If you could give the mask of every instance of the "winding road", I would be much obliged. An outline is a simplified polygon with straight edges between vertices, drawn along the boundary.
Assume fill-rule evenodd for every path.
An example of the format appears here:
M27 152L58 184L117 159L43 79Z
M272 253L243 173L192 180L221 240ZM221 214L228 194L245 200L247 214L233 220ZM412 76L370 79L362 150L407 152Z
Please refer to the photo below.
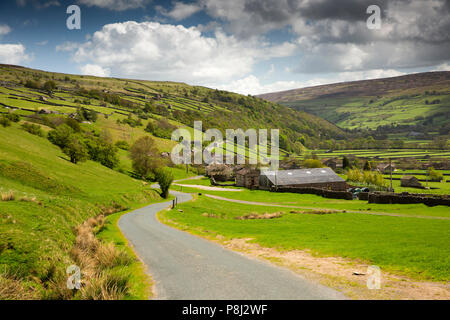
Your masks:
M118 223L120 228L148 269L155 283L156 299L182 300L186 299L199 300L266 300L325 299L347 299L344 295L332 289L310 281L289 270L271 264L267 262L247 257L239 253L224 248L218 244L203 239L160 223L156 217L156 213L170 206L171 202L165 202L150 205L122 216ZM179 192L172 192L178 199L178 203L185 202L192 199L191 195Z

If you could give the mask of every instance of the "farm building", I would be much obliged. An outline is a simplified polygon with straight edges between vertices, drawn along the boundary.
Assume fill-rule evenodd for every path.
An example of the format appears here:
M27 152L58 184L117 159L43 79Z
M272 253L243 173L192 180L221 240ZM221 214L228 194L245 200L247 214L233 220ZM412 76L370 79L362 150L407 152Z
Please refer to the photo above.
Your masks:
M217 181L229 181L233 179L233 168L225 164L210 164L205 168L206 176L211 177L212 177Z
M382 164L378 164L376 168L381 173L387 174L391 172L392 169L392 172L395 171L395 164L390 164L380 163Z
M344 191L348 188L345 180L340 177L330 168L316 168L312 169L285 170L279 171L267 171L261 172L259 183L259 189L270 189L273 187L281 186L286 187L311 187L320 188L337 191Z
M236 186L240 187L244 187L250 189L254 189L259 187L259 184L260 170L248 168L243 168L236 172Z
M401 179L401 187L406 187L419 188L423 188L422 184L419 181L416 177L412 176L403 176Z
M335 158L331 158L324 161L323 162L324 165L334 170L338 169L343 167L343 160L341 159Z

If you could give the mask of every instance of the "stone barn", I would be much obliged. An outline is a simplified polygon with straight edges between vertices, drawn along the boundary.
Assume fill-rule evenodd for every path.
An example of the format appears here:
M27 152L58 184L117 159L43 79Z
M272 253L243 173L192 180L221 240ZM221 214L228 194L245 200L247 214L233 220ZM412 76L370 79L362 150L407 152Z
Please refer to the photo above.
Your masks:
M343 168L343 160L341 159L335 158L331 158L322 162L324 165L334 170L338 169L339 168Z
M298 187L296 188L308 187L319 188L336 191L347 191L347 183L330 168L314 168L312 169L284 170L278 171L265 171L261 173L259 181L259 188L268 190L274 187Z
M212 177L217 181L223 182L233 180L234 174L233 169L229 166L225 164L209 164L205 169L206 176L207 176L211 178Z
M236 172L236 186L240 187L244 187L250 189L256 189L260 186L259 185L260 170L248 168L243 168Z
M412 176L403 176L401 179L401 187L421 188L424 188L420 182L416 177Z

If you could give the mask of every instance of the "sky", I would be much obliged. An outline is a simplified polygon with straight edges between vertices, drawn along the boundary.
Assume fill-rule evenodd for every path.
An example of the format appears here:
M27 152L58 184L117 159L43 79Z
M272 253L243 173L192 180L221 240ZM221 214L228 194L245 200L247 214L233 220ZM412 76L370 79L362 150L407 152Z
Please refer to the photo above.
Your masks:
M0 4L0 63L15 64L55 72L165 81L177 81L251 95L338 82L388 77L426 71L450 71L450 0L207 0L166 1L156 0L2 0ZM71 15L66 12L70 4L80 7L80 29L68 30L66 22ZM374 11L366 12L374 4L380 9L379 19ZM377 28L373 28L373 23L378 23Z

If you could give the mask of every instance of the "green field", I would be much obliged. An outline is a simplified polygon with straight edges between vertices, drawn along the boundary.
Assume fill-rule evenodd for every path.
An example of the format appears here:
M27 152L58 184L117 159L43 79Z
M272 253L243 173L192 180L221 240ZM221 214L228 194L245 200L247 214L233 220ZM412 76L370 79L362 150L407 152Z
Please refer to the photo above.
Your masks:
M303 208L313 208L329 210L342 210L359 212L393 214L408 216L419 216L450 217L450 212L447 207L443 206L429 207L423 204L370 204L366 201L356 200L344 200L324 198L316 195L306 194L282 193L273 192L261 190L252 190L244 189L240 192L214 191L197 189L194 187L187 187L173 186L173 189L178 191L200 193L223 197L229 199L257 202L278 205L282 205ZM191 184L208 185L204 180L197 184L198 179L180 182L184 185ZM232 188L237 189L242 188L228 187L224 189Z
M18 123L8 128L0 127L0 194L14 193L13 201L0 201L0 279L6 274L18 280L25 292L32 292L30 298L58 298L60 293L58 285L66 280L65 269L70 265L75 264L70 253L75 237L72 229L90 217L98 215L109 208L132 209L161 199L157 192L128 176L109 169L95 162L89 161L75 165L70 162L60 150L45 139L30 134L20 129ZM129 297L141 296L142 290L130 288ZM131 265L127 273L136 274L136 265Z
M354 213L336 213L320 215L316 214L288 213L293 209L265 207L225 202L200 196L198 200L180 205L176 209L183 209L182 214L177 210L172 210L161 213L162 219L177 223L177 227L197 234L210 236L221 235L227 239L238 238L248 239L263 246L284 250L309 249L316 254L328 256L339 256L358 260L377 265L383 270L410 276L414 278L448 282L450 275L449 265L450 249L450 220L436 220L407 217L377 216ZM269 219L238 220L234 218L256 212L260 214L264 213L283 212L281 218ZM297 198L301 198L306 202L314 203L319 206L318 200L306 195L286 195L279 195L287 200L302 202ZM275 202L275 198L266 194L265 201ZM240 192L228 192L233 196L242 197ZM439 213L448 216L447 208ZM247 200L256 201L253 197L246 196ZM421 214L428 214L424 210Z

